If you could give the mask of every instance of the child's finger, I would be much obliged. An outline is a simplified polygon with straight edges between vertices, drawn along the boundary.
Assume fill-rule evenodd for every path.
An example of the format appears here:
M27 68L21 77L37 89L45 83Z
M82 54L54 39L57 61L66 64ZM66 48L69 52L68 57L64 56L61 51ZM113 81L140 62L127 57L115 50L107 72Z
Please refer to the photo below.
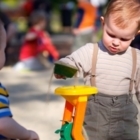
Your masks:
M57 74L56 75L55 73L55 77L58 79L63 79L65 77Z

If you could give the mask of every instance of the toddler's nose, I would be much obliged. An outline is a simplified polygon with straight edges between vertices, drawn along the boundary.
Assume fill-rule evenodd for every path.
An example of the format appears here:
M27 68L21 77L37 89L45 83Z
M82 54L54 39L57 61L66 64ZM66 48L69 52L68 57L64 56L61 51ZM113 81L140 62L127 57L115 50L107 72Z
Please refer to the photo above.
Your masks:
M114 39L112 43L114 47L115 47L119 46L120 42L119 39Z

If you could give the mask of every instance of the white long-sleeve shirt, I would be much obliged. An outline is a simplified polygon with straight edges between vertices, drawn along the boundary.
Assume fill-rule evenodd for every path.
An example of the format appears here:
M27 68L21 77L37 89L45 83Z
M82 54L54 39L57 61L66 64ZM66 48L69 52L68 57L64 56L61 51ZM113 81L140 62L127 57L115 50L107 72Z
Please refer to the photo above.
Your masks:
M131 47L128 48L125 53L112 55L108 53L107 49L106 49L103 44L101 40L98 44L99 44L99 48L97 61L96 68L96 85L98 89L99 92L102 93L110 95L119 95L126 94L129 92L129 88L132 71L132 56ZM92 60L94 48L94 45L91 43L87 44L76 51L74 52L70 55L64 58L60 59L62 62L70 64L77 67L79 69L78 74L79 75L85 75L84 80L86 85L90 85L91 72L92 66ZM132 93L135 94L135 93L139 93L140 95L140 52L137 48L136 50L137 54L137 67L136 71L134 84Z

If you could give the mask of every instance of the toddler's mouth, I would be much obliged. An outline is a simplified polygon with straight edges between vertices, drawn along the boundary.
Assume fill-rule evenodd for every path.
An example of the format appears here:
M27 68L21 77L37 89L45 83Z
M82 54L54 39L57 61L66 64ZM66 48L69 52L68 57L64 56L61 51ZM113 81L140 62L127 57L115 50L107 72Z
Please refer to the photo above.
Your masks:
M117 53L117 48L111 47L110 45L109 49L110 47L110 51L115 53L116 51Z

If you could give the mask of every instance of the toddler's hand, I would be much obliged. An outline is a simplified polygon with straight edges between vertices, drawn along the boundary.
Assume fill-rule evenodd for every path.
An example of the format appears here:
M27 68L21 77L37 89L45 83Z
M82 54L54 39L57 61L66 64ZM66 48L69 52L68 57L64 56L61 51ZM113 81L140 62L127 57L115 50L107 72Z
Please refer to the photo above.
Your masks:
M66 79L66 77L61 75L55 74L54 75L56 79Z
M29 130L30 136L31 137L27 140L39 140L39 137L37 133L31 130Z

